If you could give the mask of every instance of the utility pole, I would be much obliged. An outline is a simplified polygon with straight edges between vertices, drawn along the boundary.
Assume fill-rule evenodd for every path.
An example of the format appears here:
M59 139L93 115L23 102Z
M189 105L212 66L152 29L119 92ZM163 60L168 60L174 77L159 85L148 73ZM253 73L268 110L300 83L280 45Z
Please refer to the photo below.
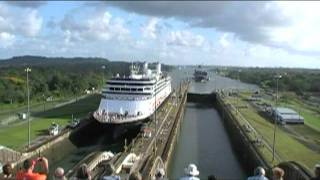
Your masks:
M274 162L275 156L275 147L276 135L276 131L278 119L278 114L276 114L276 116L274 120L274 126L273 141L272 157L272 162ZM279 79L283 78L281 77L283 76L279 75L277 76L276 77L276 104L275 111L277 111L278 101L278 89Z
M157 91L157 76L156 79L155 92L154 90L155 94L154 96L155 98L154 106L155 110L154 114L155 124L155 137L154 135L155 140L154 147L155 151L155 155L157 151L157 107L156 103L157 103L156 97Z
M104 71L106 67L107 66L103 65L101 66L102 70L102 90L104 86Z
M31 131L30 116L30 98L29 83L29 72L31 72L31 68L27 67L25 70L27 74L27 112L28 128L28 148L30 148L31 142Z

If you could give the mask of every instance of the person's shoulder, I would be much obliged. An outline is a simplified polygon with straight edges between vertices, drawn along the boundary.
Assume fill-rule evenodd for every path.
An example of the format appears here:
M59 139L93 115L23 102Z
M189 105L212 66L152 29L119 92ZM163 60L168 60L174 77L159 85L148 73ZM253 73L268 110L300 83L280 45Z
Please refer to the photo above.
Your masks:
M252 177L248 177L247 180L267 180L269 179L263 176L250 176Z
M181 178L179 179L181 180L201 180L197 177L183 177Z
M31 174L30 175L32 180L46 180L47 179L47 175L38 173L33 173Z

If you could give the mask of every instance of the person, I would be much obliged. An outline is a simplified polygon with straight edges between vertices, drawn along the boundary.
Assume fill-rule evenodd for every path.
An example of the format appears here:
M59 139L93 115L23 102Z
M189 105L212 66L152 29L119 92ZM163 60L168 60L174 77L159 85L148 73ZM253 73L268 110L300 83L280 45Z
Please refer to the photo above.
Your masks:
M114 175L113 174L115 170L114 166L112 164L108 163L107 165L106 163L105 170L105 174L102 178L102 180L119 180L121 179L120 176Z
M78 180L91 180L91 177L90 172L87 165L85 164L81 164L83 165L80 165L77 171L76 178Z
M46 180L49 171L48 160L44 157L40 157L35 160L30 159L26 159L23 163L23 169L17 172L16 179L19 180ZM39 164L43 171L37 172L34 171L34 167Z
M284 172L284 170L278 167L276 167L272 169L273 174L273 178L271 179L276 180L283 180Z
M194 164L189 164L188 167L186 167L184 171L185 171L186 176L179 179L182 180L201 180L197 177L195 177L199 175L199 171L197 170L197 166Z
M264 168L259 166L260 167L257 167L254 171L254 176L248 177L247 180L268 180L267 176L266 178L265 176L265 172Z
M142 177L140 173L138 172L134 172L130 174L128 180L142 180Z
M316 164L315 167L314 171L315 175L315 177L313 177L309 180L320 180L320 164Z
M163 168L160 168L156 170L155 176L155 180L164 180L165 178L165 172Z
M217 178L213 175L209 175L208 178L208 180L217 180Z
M0 176L0 179L13 180L15 179L13 175L13 170L14 168L12 163L8 163L6 164L2 167L2 170L3 174L4 175Z
M62 167L59 167L55 170L53 179L56 180L65 180L68 178L65 177L64 170Z

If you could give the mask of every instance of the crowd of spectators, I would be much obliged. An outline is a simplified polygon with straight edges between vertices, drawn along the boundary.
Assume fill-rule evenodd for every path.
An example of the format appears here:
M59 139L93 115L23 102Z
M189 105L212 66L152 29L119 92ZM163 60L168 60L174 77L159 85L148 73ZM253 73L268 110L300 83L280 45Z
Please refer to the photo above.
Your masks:
M58 180L67 180L64 169L61 167L56 168L54 172L53 177L48 178L49 174L49 166L47 158L43 157L39 157L35 159L26 159L23 163L21 168L16 171L12 163L8 163L2 166L2 173L0 176L0 180L45 180L49 179ZM83 164L78 167L74 177L68 179L72 180L93 180L91 173L86 164ZM200 173L195 164L189 164L184 170L185 176L181 177L180 180L199 180L200 178L198 177ZM105 173L101 180L121 180L120 176L114 174L114 166L108 163L105 167ZM270 180L266 175L266 172L264 168L259 166L254 171L254 175L247 178L247 180ZM279 167L274 167L272 170L272 174L270 177L271 180L284 180L285 171ZM167 180L164 168L157 169L153 178L155 180ZM128 176L127 180L142 180L142 175L138 172L133 172ZM314 176L309 180L320 180L320 164L315 165ZM211 175L206 179L210 180L214 180L218 179L213 175Z

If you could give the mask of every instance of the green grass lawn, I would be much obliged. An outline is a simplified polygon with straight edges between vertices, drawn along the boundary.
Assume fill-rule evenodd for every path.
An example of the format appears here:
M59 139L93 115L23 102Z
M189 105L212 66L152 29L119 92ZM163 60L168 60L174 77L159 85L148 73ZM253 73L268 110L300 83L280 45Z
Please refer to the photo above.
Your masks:
M276 149L281 158L285 160L291 160L296 161L304 165L310 169L312 169L315 164L319 162L320 158L320 154L309 149L298 141L291 137L289 134L278 128L276 136ZM248 105L248 108L244 109L240 109L241 114L245 117L250 124L259 132L268 143L268 144L272 145L273 139L273 124L268 121L259 115L255 109L242 99L238 101L241 105ZM237 103L233 96L226 99L230 103ZM270 152L266 159L270 160L271 156L270 157ZM263 154L268 154L267 152Z
M31 122L31 138L34 139L38 136L42 134L47 132L48 127L50 126L53 121L64 127L71 119L72 114L77 118L85 117L88 113L93 111L97 109L99 105L100 99L100 95L92 95L73 103L43 112L37 113L32 117L34 118ZM14 149L21 149L27 143L28 133L28 124L26 120L25 122L13 125L0 129L0 144Z

